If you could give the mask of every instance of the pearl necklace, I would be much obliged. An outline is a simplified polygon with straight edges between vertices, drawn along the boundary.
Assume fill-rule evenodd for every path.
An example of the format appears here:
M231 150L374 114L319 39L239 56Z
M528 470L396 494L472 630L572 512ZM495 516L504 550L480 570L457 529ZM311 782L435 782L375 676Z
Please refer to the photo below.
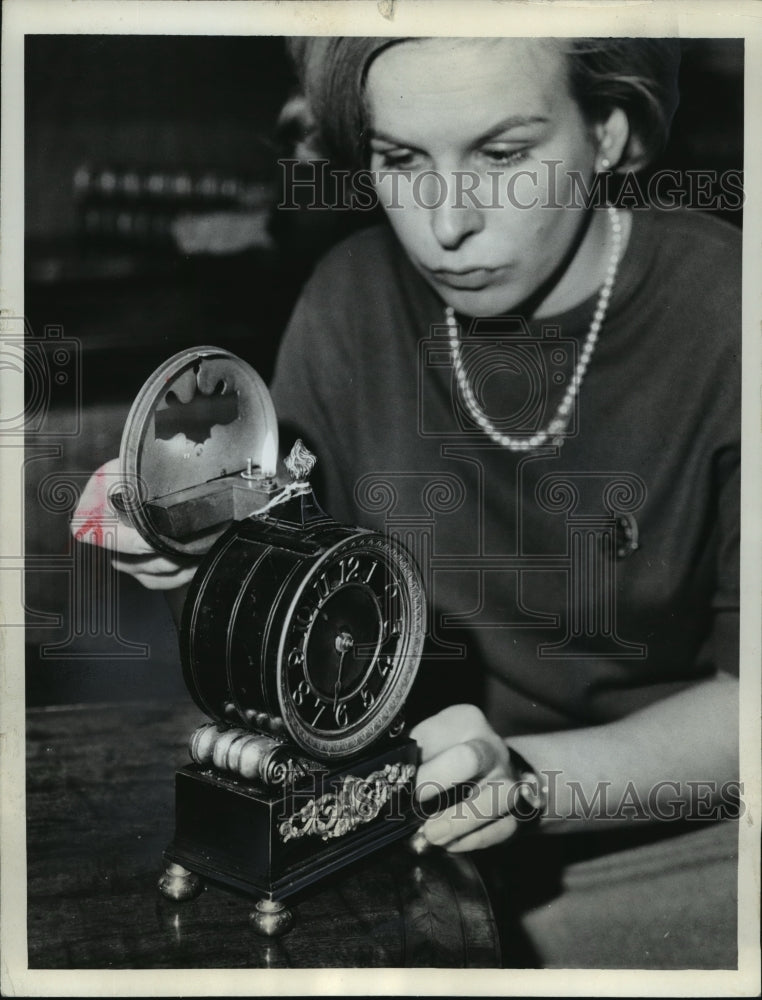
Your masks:
M453 365L460 393L472 417L494 442L514 452L526 451L542 446L550 437L555 446L563 445L562 435L568 424L572 408L586 373L606 316L620 261L622 246L622 226L618 211L614 206L608 206L608 214L611 225L613 246L607 269L606 275L576 369L563 398L547 427L528 437L512 437L499 431L487 416L477 401L464 367L458 330L458 325L452 306L447 306L445 310Z

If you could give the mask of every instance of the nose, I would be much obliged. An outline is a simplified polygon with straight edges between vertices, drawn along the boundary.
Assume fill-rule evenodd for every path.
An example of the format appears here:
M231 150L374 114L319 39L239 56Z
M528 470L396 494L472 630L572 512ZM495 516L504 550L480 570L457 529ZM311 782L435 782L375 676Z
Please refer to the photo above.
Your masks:
M430 207L432 232L443 249L452 250L456 249L470 236L482 230L484 225L484 220L481 209L472 201L467 198L458 198L454 184L450 184L445 197L434 207Z

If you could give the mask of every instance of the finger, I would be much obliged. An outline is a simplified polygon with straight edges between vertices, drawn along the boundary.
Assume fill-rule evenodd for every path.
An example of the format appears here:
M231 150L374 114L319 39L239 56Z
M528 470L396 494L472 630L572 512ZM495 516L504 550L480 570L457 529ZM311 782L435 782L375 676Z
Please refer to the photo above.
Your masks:
M181 587L190 582L195 573L195 569L189 568L174 574L160 575L134 574L134 578L143 586L147 589L152 590L169 590Z
M99 509L90 509L86 516L79 516L76 511L70 522L70 529L75 540L131 555L148 555L155 551L149 543L145 541L135 528L118 520L118 514L110 508L103 507Z
M474 832L508 814L515 799L514 783L506 780L504 775L495 769L476 787L472 794L452 806L429 818L421 828L429 842L438 846L445 846Z
M497 753L491 744L481 739L474 739L450 747L421 765L418 770L416 783L420 801L425 801L455 785L486 774L497 764Z
M491 730L482 712L475 705L464 704L451 706L424 720L413 728L410 735L420 745L423 762L431 758L457 743L461 743L472 738L482 737Z
M112 559L112 565L120 571L133 574L140 573L155 575L175 574L190 568L194 571L198 564L196 560L184 560L163 556L153 552L148 555L134 555L121 553Z
M503 842L515 834L518 823L515 817L508 815L500 818L478 830L448 844L446 849L450 853L459 853L491 847Z
M100 528L107 523L112 528L117 520L116 511L112 508L109 498L111 491L120 483L120 466L119 459L112 459L99 467L90 477L80 495L71 520L71 528L76 538L93 543Z

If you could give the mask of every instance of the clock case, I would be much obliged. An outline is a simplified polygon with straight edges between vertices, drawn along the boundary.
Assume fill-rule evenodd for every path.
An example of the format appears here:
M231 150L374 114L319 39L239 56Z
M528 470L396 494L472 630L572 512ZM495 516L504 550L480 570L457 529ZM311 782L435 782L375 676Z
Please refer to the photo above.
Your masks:
M403 565L402 584L416 592L417 602L407 616L406 676L391 688L392 700L376 733L336 741L337 749L295 741L272 692L241 681L241 650L235 650L242 621L261 633L263 656L269 655L288 583L342 545L376 546L382 552L392 544L378 533L338 524L321 509L307 480L311 455L303 465L294 453L289 477L276 468L278 433L275 412L265 384L249 365L223 349L203 347L176 354L153 373L135 400L124 429L120 451L122 490L112 501L152 547L169 555L203 557L186 597L179 629L184 676L191 695L211 720L190 735L191 763L176 772L175 835L164 855L165 869L158 886L163 895L178 902L196 895L205 878L259 897L251 920L259 933L277 934L289 929L292 917L283 900L329 874L412 832L420 824L412 805L418 746L404 734L400 711L416 673L423 634L423 593L417 568L407 552L394 548ZM245 595L268 605L254 616L241 614ZM250 663L249 677L258 677L265 668Z

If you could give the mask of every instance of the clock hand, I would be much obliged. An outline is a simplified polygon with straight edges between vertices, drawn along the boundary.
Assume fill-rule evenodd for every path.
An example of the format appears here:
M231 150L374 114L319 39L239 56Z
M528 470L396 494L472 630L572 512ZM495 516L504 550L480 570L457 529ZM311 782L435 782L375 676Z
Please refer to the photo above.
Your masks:
M347 653L353 646L353 637L347 632L342 632L335 638L335 648L340 654L339 668L336 683L334 689L334 698L333 709L335 714L341 687L341 682L344 660Z
M343 650L340 656L339 669L336 683L334 689L334 694L333 711L336 712L341 686L341 678L344 660L347 650Z

